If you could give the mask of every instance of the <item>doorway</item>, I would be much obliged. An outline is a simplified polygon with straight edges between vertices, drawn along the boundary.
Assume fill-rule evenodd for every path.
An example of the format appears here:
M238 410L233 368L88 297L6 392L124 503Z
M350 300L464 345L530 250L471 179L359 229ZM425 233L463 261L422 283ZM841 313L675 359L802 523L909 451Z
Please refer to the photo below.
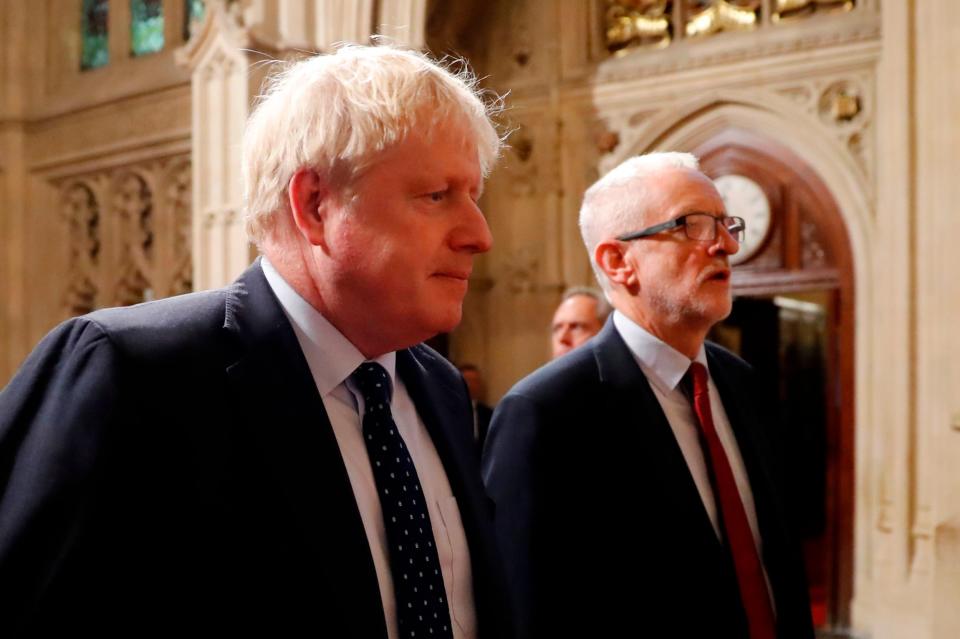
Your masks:
M743 216L755 230L753 241L745 245L733 271L734 306L730 318L716 327L712 337L754 365L763 386L760 399L780 415L771 438L779 442L788 511L803 545L815 621L819 637L846 637L849 631L853 573L854 457L854 305L853 266L848 234L838 205L819 175L797 155L777 141L748 130L732 127L717 132L694 149L704 172L732 188L751 182L750 189L720 188L729 214Z
M838 307L839 291L826 288L764 295L742 295L735 298L731 316L713 328L710 339L738 354L753 366L757 374L760 408L779 419L771 428L770 437L782 462L780 476L784 489L790 523L801 543L810 588L811 610L819 637L841 636L845 620L845 576L841 571L846 562L843 544L846 506L844 481L852 471L852 457L843 450L842 413L842 395L839 391L841 361Z

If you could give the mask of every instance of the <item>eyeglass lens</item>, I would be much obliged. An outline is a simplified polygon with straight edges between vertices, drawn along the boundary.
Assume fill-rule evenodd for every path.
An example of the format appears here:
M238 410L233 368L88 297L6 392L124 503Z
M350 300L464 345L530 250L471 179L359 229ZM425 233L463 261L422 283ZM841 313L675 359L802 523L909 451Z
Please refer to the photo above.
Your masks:
M690 239L711 241L716 239L717 225L722 224L737 242L742 242L744 234L743 221L736 217L717 218L708 214L687 214L684 225L686 233Z

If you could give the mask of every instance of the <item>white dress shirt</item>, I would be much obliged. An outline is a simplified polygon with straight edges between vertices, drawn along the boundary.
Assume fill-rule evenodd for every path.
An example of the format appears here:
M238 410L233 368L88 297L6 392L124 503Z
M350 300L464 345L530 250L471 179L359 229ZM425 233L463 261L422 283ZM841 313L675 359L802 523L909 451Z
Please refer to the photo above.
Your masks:
M365 359L358 349L286 282L264 256L261 265L267 280L292 326L308 364L333 429L359 509L376 570L389 638L399 639L396 605L383 518L372 470L362 435L363 397L349 376ZM436 449L402 381L396 374L396 352L390 352L375 359L387 370L393 386L391 408L394 420L410 453L425 495L453 623L453 636L457 639L471 639L476 636L476 616L473 595L470 555L457 504Z
M692 361L684 355L648 332L619 311L615 311L613 322L650 384L672 429L717 535L722 539L715 500L702 448L699 441L699 425L691 404L679 386ZM740 451L716 386L711 375L708 381L711 411L717 433L730 464L733 474L759 554L762 559L762 542L759 533L753 495ZM704 347L702 345L695 359L709 369Z

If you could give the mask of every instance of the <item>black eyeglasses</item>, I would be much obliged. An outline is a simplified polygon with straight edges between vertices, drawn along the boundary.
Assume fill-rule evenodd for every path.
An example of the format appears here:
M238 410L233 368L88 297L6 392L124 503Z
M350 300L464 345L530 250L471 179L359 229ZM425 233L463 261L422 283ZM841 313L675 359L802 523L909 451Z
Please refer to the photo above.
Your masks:
M723 226L728 233L739 243L743 242L745 231L745 219L735 216L717 217L707 213L690 213L639 231L629 233L616 237L620 241L628 241L647 237L674 228L682 226L688 239L703 241L716 241L719 226Z

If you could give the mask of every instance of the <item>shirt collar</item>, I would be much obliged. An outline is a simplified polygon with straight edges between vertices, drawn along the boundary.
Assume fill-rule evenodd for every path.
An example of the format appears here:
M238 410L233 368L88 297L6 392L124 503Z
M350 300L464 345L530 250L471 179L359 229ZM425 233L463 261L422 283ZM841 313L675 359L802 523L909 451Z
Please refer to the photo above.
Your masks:
M668 393L676 389L692 363L689 358L650 333L619 311L614 311L613 323L648 380L663 393ZM705 349L702 344L694 360L707 367Z
M264 255L260 263L265 276L295 332L321 397L326 396L346 381L355 369L366 360L362 353L318 311L298 294L273 266ZM390 352L373 359L385 368L390 379L391 389L395 387L396 352Z

